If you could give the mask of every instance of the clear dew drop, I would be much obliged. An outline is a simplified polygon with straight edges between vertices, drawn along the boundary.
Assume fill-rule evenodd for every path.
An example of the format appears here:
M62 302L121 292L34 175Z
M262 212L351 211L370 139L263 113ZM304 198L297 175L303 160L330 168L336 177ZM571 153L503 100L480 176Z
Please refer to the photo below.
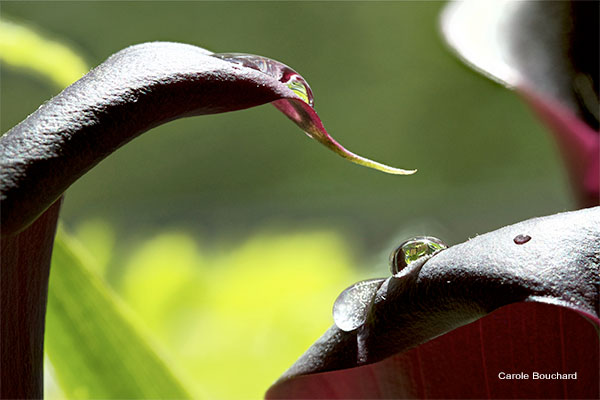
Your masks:
M291 90L306 103L313 108L314 102L313 93L305 79L295 71L286 65L277 61L264 57L255 55L240 53L216 53L211 55L217 58L257 70L274 78L285 84Z
M373 299L379 288L385 279L374 279L359 282L347 288L339 295L334 304L333 309L333 319L338 328L344 331L351 331L357 329L365 323L368 315L368 311Z
M421 258L435 253L448 247L444 242L437 238L429 236L419 236L410 239L404 242L393 251L390 256L390 270L393 275L395 275L406 267L411 263Z

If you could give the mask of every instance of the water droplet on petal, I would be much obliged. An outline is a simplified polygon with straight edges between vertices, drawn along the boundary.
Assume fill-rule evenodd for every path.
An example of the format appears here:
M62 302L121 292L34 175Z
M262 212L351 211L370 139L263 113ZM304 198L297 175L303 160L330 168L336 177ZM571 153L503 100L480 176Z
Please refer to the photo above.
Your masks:
M519 245L527 243L530 239L531 241L531 237L528 235L519 234L513 239L514 243Z
M255 55L240 53L217 53L212 55L214 57L260 71L276 79L285 84L299 97L306 103L312 107L314 104L314 99L312 91L310 87L303 77L295 71L286 65L280 62L264 57Z
M338 328L344 331L351 331L356 329L363 325L367 319L369 307L377 291L385 279L373 279L359 282L347 288L339 295L334 304L333 309L333 319Z
M444 242L437 238L429 236L418 236L404 242L390 254L390 270L393 275L395 275L400 271L405 268L411 263L421 258L435 253L448 247Z

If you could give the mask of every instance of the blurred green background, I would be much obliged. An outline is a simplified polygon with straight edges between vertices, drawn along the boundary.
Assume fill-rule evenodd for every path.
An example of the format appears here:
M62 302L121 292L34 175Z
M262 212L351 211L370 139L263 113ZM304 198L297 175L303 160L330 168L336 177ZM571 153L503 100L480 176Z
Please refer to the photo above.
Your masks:
M67 190L61 222L92 260L90 269L116 300L133 313L126 320L143 330L151 345L176 371L193 395L224 398L257 397L332 323L329 312L337 293L358 279L387 275L387 255L402 239L421 234L436 235L450 244L526 218L554 213L574 207L566 176L550 137L517 95L465 68L446 48L439 34L438 15L444 3L434 2L1 2L1 17L33 28L44 38L65 43L91 68L125 46L155 40L191 43L215 51L259 54L284 62L304 76L315 94L315 107L331 135L352 151L393 166L420 170L413 176L392 176L350 164L311 140L270 105L232 113L183 119L153 129L110 156ZM42 75L3 62L0 74L0 127L4 133L61 89ZM81 398L110 396L83 383L77 388L50 354L60 390L50 378L50 394ZM69 335L53 332L50 322L47 335Z

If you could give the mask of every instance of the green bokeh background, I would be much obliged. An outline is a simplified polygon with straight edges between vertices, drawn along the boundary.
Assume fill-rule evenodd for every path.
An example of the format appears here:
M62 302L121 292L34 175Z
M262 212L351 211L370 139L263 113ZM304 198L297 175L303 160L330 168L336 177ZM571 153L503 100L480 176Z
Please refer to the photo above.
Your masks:
M182 254L197 244L216 261L210 264L226 270L230 267L224 254L243 254L248 243L262 243L244 265L243 257L234 262L237 268L247 266L250 278L257 262L276 247L276 263L289 263L314 275L344 259L334 290L350 285L357 276L382 276L387 274L386 257L394 244L410 236L425 234L438 236L450 244L526 218L554 213L574 207L567 179L550 136L517 95L471 71L451 54L439 34L438 17L444 3L432 2L1 2L2 17L33 26L50 37L68 44L93 67L113 53L132 44L156 40L186 42L217 52L243 52L267 56L288 64L307 79L315 95L315 107L331 135L352 151L392 166L419 169L414 176L392 176L350 164L314 142L270 105L232 113L183 119L155 128L108 157L68 190L61 216L66 229L76 233L103 266L99 273L143 316L148 310L136 303L139 294L131 294L131 280L144 275L137 259L163 239L172 244L162 254ZM5 132L59 91L44 79L3 65L0 74L0 128ZM313 312L327 314L336 295L332 292L317 303L298 296L294 319L310 318ZM312 332L280 362L289 366L316 336ZM146 315L146 323L160 336L174 335L153 323L172 324L166 320ZM171 311L185 309L187 291L174 291ZM235 396L243 393L205 389L209 396ZM254 307L270 308L273 299L253 302ZM318 243L324 240L336 249L319 248ZM168 257L165 264L190 265L173 261ZM268 280L274 271L259 272ZM297 235L313 237L305 243ZM311 256L304 259L307 245ZM262 350L269 364L268 350Z

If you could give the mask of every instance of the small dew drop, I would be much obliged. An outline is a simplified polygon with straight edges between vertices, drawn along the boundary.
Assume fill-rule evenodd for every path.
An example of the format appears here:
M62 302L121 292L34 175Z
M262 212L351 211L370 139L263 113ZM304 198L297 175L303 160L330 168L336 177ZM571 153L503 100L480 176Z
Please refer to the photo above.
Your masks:
M520 234L513 238L514 243L518 245L524 244L531 240L531 236L527 235Z
M390 270L393 275L395 275L400 271L405 268L411 263L421 258L432 254L448 247L444 242L437 238L429 236L418 236L404 242L390 254Z

